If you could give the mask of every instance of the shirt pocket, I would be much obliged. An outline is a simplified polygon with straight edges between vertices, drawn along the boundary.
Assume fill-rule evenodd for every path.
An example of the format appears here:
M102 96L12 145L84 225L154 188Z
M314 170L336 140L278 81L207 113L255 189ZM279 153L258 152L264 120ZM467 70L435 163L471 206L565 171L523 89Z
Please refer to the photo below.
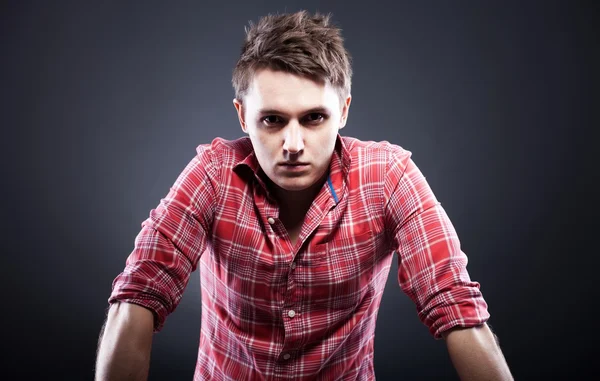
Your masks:
M370 230L354 236L350 235L336 238L320 245L312 265L310 289L311 302L317 305L324 305L337 310L348 310L353 309L363 302L372 287L373 267L375 255L373 234Z

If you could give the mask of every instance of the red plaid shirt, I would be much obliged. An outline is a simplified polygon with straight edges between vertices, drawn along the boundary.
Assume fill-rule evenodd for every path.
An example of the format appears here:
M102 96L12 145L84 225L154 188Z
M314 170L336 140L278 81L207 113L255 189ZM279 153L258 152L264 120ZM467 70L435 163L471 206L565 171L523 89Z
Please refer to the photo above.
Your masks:
M297 243L293 246L279 218L279 206L270 195L248 137L230 141L218 138L211 143L198 146L197 153L180 175L166 196L143 223L123 272L115 280L109 302L121 301L139 304L155 313L155 333L162 328L166 318L178 305L191 274L200 262L202 305L201 336L194 380L371 380L375 378L373 360L376 319L393 256L397 252L399 262L398 279L400 287L414 302L419 317L437 340L442 332L455 326L472 326L484 323L490 317L478 283L471 280L466 269L467 257L462 251L454 227L407 150L387 142L363 142L353 138L339 136L332 157L328 179L307 212Z

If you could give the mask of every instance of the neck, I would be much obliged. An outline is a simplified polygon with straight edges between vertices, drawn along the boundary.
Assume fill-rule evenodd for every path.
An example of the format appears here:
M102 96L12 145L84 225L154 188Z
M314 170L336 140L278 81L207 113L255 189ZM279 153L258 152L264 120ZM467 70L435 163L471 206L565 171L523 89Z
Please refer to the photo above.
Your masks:
M307 212L315 198L321 189L328 176L328 171L317 182L308 188L298 191L290 191L282 188L271 182L271 188L276 199L282 207L286 210L286 214L304 216Z

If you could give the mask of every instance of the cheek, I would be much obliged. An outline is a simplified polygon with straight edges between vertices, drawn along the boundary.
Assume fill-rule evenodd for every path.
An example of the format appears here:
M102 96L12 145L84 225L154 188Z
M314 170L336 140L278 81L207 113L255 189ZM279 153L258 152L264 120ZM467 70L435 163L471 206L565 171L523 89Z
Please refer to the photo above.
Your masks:
M274 139L263 136L259 138L259 143L263 152L263 155L271 155L273 150L273 140Z
M334 148L337 136L338 129L334 125L330 125L327 131L326 135L323 137L323 141L327 144L323 144L323 148L324 154L329 155L331 154Z
M265 134L259 134L257 137L258 140L261 145L265 147L268 147L272 139L269 139L267 135Z
M322 166L328 165L331 158L332 153L333 153L337 136L337 132L332 133L329 129L327 132L319 135L314 142L313 149L314 154L314 158L320 162Z
M273 155L273 147L274 141L273 137L270 137L264 134L259 133L249 134L254 147L255 152L259 158L268 158Z

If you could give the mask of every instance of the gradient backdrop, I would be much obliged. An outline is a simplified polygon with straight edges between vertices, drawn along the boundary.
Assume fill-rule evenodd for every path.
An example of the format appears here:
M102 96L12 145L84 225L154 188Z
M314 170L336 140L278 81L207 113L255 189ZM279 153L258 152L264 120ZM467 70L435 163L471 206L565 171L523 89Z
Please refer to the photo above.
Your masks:
M198 146L218 136L232 139L242 135L232 104L230 78L244 35L244 25L266 13L300 10L331 12L342 29L354 61L353 100L348 124L342 133L367 140L387 140L410 149L456 227L468 256L470 276L481 283L503 350L517 380L582 379L584 370L595 368L597 293L592 282L598 245L591 243L598 216L591 210L598 194L591 189L598 172L592 168L594 148L584 148L598 111L598 6L592 2L439 2L198 1L4 1L0 4L2 133L2 320L3 374L14 379L92 380L98 333L103 322L113 279L122 269L142 222L165 194ZM435 341L418 319L414 307L397 285L395 260L379 314L375 343L375 366L378 380L456 380L443 340ZM199 273L193 274L181 304L153 343L150 380L191 380L195 364L201 317Z

